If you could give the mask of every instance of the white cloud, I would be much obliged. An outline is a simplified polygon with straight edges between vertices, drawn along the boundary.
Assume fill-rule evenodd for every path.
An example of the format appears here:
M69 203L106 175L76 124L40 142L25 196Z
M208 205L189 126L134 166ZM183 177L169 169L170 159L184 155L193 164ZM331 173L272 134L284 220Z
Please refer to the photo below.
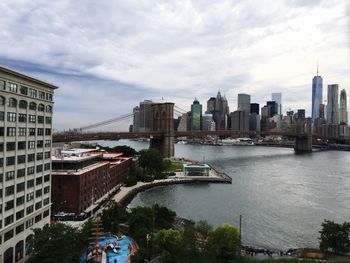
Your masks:
M288 0L280 1L258 0L240 1L230 0L210 1L193 1L187 0L175 1L137 0L119 1L68 0L56 1L2 0L0 6L3 14L0 18L0 58L11 61L19 67L26 61L63 75L55 75L26 68L46 79L52 80L61 87L57 92L57 128L68 127L67 116L60 113L71 109L74 113L75 124L102 120L109 115L130 112L140 99L165 97L188 109L195 96L205 105L208 98L215 95L218 89L227 94L232 111L236 106L236 97L238 92L248 93L261 104L270 98L271 91L282 91L285 108L306 108L307 112L311 106L311 79L315 73L316 61L320 60L320 71L324 79L325 92L327 83L339 83L341 88L350 88L350 70L349 7L346 0L322 1ZM95 113L91 119L86 114L89 109ZM74 75L84 76L77 80ZM87 116L79 119L79 114ZM104 111L100 106L103 102Z

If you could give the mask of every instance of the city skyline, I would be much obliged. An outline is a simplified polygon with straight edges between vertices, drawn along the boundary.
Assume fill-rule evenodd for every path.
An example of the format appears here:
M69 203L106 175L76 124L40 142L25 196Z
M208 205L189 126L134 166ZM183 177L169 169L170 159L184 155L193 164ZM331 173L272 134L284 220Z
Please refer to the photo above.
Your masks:
M132 106L145 99L172 101L188 111L195 96L203 104L219 90L226 95L230 109L237 109L237 94L242 93L250 94L252 102L264 103L269 99L271 92L281 92L283 97L283 108L296 110L302 108L306 110L306 115L311 117L311 92L312 78L316 73L316 64L318 59L324 87L330 84L339 84L339 89L350 89L349 37L348 39L349 13L346 1L280 1L272 6L270 1L254 1L242 3L231 1L206 2L188 1L170 2L166 4L126 2L122 3L105 2L101 3L46 3L2 1L0 5L7 12L0 19L0 28L4 35L0 43L0 64L5 65L56 84L60 88L55 96L55 120L54 127L58 129L78 127L132 111ZM324 88L323 97L328 97ZM78 4L83 8L74 8Z

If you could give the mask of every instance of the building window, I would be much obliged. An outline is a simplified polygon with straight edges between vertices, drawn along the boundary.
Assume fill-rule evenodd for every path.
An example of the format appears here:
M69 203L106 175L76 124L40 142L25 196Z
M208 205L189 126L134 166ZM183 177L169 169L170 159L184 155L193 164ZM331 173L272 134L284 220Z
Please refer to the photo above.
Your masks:
M45 152L45 156L44 154L45 158L45 159L49 159L51 155L50 151ZM46 148L46 145L45 146Z
M40 177L38 178L36 178L36 185L41 185L43 180L42 179L44 178Z
M25 168L21 169L18 169L17 172L17 178L20 178L25 176Z
M44 112L45 110L45 106L43 104L39 104L38 107L38 111Z
M46 96L46 100L51 101L52 101L53 97L53 95L49 93L47 93Z
M6 145L6 150L9 151L14 151L16 147L16 143L14 142L7 142Z
M42 128L38 128L37 131L37 135L40 136L44 135L44 129Z
M28 215L34 211L34 206L32 205L26 208L26 215Z
M26 157L25 155L20 155L18 156L17 157L17 164L20 164L25 163Z
M25 183L23 182L18 184L17 183L16 191L17 193L21 192L25 190Z
M50 192L50 186L48 186L44 188L44 194L46 194Z
M45 131L45 135L51 135L51 129L50 128L46 128Z
M35 98L37 97L37 91L34 89L30 88L29 91L29 96Z
M44 218L48 216L49 216L49 210L45 210L47 211L44 211L43 216Z
M20 205L24 204L25 199L24 196L20 196L22 197L18 197L16 200L16 206L20 206Z
M17 235L22 232L24 231L24 224L22 224L18 226L15 228L16 235Z
M20 89L20 94L24 95L28 95L28 88L24 86L21 86Z
M35 210L39 210L42 206L42 201L40 201L36 203L35 206Z
M50 170L50 163L45 163L44 168L45 171Z
M38 173L43 171L43 165L37 165L36 168L36 172Z
M17 113L9 112L7 114L7 121L12 122L16 122L16 114Z
M36 108L36 103L32 102L30 102L29 107L30 110L34 110L35 112Z
M0 90L6 90L6 86L5 83L6 85L5 81L1 80L0 81Z
M37 148L42 148L44 145L44 141L42 140L38 140L37 143Z
M26 128L19 128L19 131L18 136L26 136Z
M13 233L14 233L13 229L9 231L4 234L4 242L5 242L13 237ZM13 248L11 248L7 250L4 254L6 254L7 251L10 251L11 256L13 252ZM5 256L4 257L5 259Z
M26 101L22 100L20 100L19 104L19 108L22 109L27 109L28 105L28 103Z
M1 111L0 112L0 121L4 121L5 117L5 112ZM0 98L1 98L1 97L0 96Z
M8 84L9 90L10 91L16 93L17 93L17 86L18 88L17 84L9 82Z
M28 135L31 136L35 136L35 128L29 128L28 132L29 130Z
M19 113L19 116L18 121L24 123L28 122L27 121L27 116L28 115L24 114Z
M5 211L7 211L13 208L14 206L14 200L11 200L5 203Z
M35 159L35 154L34 153L32 154L28 154L27 158L27 162L33 162Z
M45 140L45 147L51 147L51 140Z
M34 174L34 166L30 167L28 167L27 170L27 175L31 175ZM34 183L33 184L34 186Z
M7 127L7 136L12 137L16 136L16 128L14 127Z
M17 100L13 98L10 98L8 101L8 105L7 103L8 107L17 107Z
M44 101L45 97L45 92L43 92L39 91L39 99L43 99Z
M5 104L5 98L2 96L0 96L0 106L4 106Z
M18 144L18 150L22 150L26 149L26 141L19 141Z
M35 149L35 141L28 141L28 149Z
M44 182L46 182L50 181L50 175L45 175L44 178Z
M5 196L9 196L14 194L14 186L12 185L13 186L9 186L5 188Z
M49 105L47 105L46 108L46 112L48 113L52 113L52 107Z
M37 189L39 190L36 190L35 196L36 198L42 196L42 189Z
M7 181L12 180L14 179L15 175L15 171L8 171L10 172L6 172L5 180Z
M24 217L24 209L19 211L16 213L16 220L18 220Z
M29 115L29 122L32 123L36 123L36 116L34 115Z
M36 160L42 160L43 158L43 154L44 153L40 152L38 154L37 152Z
M38 116L38 123L42 124L43 122L44 124L44 116Z
M11 166L15 164L15 156L10 156L12 157L6 157L6 166Z
M27 202L28 202L34 199L34 192L30 192L32 193L27 194Z
M46 117L46 124L51 124L52 122L52 117Z
M4 221L4 226L6 226L12 223L13 223L14 217L15 216L11 215L7 217L6 217Z
M42 216L41 214L40 214L36 216L35 219L35 223L38 223L40 220L41 222Z

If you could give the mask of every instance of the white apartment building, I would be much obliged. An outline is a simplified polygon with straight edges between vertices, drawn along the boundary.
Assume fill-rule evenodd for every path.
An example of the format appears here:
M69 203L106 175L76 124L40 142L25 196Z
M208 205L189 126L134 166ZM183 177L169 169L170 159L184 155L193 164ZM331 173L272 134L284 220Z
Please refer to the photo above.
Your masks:
M51 157L53 92L57 87L53 85L0 65L0 263L23 262L31 249L28 241L32 238L32 228L41 228L50 222L51 191L50 187L51 181Z

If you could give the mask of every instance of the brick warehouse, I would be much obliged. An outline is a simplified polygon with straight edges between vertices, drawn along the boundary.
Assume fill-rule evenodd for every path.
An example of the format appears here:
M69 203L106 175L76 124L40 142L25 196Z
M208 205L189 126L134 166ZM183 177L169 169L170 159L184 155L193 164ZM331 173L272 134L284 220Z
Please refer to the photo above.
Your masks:
M122 157L122 153L112 153L96 152L90 149L71 149L59 153L52 157L52 200L53 204L52 209L54 215L59 212L79 214L84 213L89 213L93 207L92 204L110 192L120 184L128 174L133 166L133 160L129 157Z

